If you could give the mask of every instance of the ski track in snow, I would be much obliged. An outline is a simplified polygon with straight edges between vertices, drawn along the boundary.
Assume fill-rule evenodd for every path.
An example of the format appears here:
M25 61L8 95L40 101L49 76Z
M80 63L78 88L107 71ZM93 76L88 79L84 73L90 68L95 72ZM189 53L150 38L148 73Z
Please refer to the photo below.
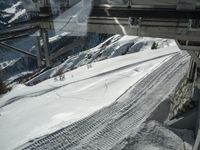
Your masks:
M32 143L28 143L19 148L20 149L28 150L31 149L41 150L45 149L64 150L64 149L71 150L107 150L112 148L118 143L128 136L131 133L137 132L137 128L144 122L162 101L166 99L187 71L188 61L189 56L185 53L177 54L143 79L139 81L137 85L131 88L127 91L120 97L111 105L100 110L89 116L66 127L53 133L34 140Z

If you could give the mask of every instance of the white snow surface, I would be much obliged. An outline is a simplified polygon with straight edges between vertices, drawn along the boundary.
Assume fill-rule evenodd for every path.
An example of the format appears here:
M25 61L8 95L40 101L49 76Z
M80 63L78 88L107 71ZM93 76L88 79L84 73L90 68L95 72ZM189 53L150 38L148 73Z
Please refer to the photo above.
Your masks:
M49 38L49 42L51 43L57 41L58 41L64 37L70 34L71 33L64 32L62 33Z
M9 14L6 15L14 14L12 15L14 15L8 22L8 23L12 23L13 22L21 17L25 16L26 14L26 9L20 8L18 8L22 6L22 2L20 1L15 4L11 6L13 7L7 8L3 11Z
M22 4L22 2L20 1L18 2L11 7L9 8L7 8L4 10L5 12L13 14L17 12L17 7L21 6Z
M21 10L15 13L14 17L7 22L10 23L11 23L18 19L26 14L26 10L24 9Z
M193 134L191 131L185 130L180 130L180 129L175 132L174 133L172 128L172 130L166 128L166 127L155 121L149 121L151 122L147 122L143 123L139 128L138 126L138 132L136 133L131 134L121 142L114 147L113 150L119 150L123 149L134 150L192 150L192 146L190 145L194 143L193 138ZM187 137L187 139L181 138L181 136L183 137L183 136Z
M9 66L11 66L15 64L19 59L14 59L10 60L4 61L0 63L0 70L2 70Z
M154 51L143 51L136 53L117 57L98 62L94 62L89 65L85 65L69 72L65 73L65 80L61 81L56 81L52 78L44 81L34 86L30 87L23 85L18 85L9 93L0 98L0 145L1 149L8 150L15 148L32 139L51 133L85 117L104 107L109 105L112 103L129 88L153 71L176 54L180 52L176 46L169 46L171 47L164 48ZM96 51L94 49L90 51Z

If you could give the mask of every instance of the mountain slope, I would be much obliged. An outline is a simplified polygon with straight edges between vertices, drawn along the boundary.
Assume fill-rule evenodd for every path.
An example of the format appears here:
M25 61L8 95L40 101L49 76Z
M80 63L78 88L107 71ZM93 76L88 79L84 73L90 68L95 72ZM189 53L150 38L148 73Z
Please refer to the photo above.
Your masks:
M158 67L135 84L129 88L121 95L110 105L81 120L74 123L68 126L49 135L44 136L38 139L32 141L19 148L22 149L43 149L45 148L58 150L56 149L81 150L83 149L88 150L98 149L101 150L116 149L116 147L120 150L127 146L127 147L131 146L125 144L131 144L127 138L130 134L137 135L139 126L146 121L161 103L166 100L168 96L172 93L175 88L180 80L185 74L188 66L189 58L187 54L181 53L175 55L166 61L162 62L164 63ZM172 137L175 139L168 139L168 135L164 134L161 139L167 143L163 144L159 144L159 141L150 144L149 148L155 149L152 144L159 145L160 150L161 149L173 150L178 149L184 149L184 141L176 136ZM114 94L118 93L115 85L115 90L109 94ZM64 93L59 93L60 97L66 98ZM159 139L159 134L155 135L154 139ZM122 87L128 82L119 83ZM162 116L162 112L157 112L161 118ZM132 143L132 146L135 146L139 148L140 145L135 145ZM79 106L83 107L83 103L75 103L81 105ZM95 100L95 96L93 96L91 100ZM170 134L174 135L174 133L167 133ZM88 110L91 107L87 107ZM121 143L119 146L117 143ZM146 137L150 136L150 132L148 136ZM145 145L142 146L145 148Z
M170 47L154 51L144 51L132 54L117 57L94 63L91 68L86 65L78 68L65 74L65 80L61 81L56 81L53 79L46 80L35 86L27 87L23 85L19 85L10 92L2 97L0 103L1 104L0 129L1 134L0 139L0 147L6 150L14 148L34 138L48 134L67 126L69 126L44 138L30 146L43 149L46 147L56 146L55 150L62 145L69 146L68 149L82 149L83 146L87 149L93 149L97 138L99 142L100 149L104 149L111 148L132 130L146 119L157 106L164 100L163 95L167 96L176 84L182 77L186 71L188 56L180 53L177 47ZM65 137L71 139L69 143L65 143ZM58 134L60 138L52 138ZM120 128L119 132L113 127ZM135 115L129 115L126 113L134 113ZM151 97L147 95L152 93ZM158 89L162 90L157 93ZM73 136L68 135L69 132ZM147 96L150 99L146 100ZM13 125L18 128L13 128ZM47 144L42 144L44 142Z
M22 5L21 1L17 1L13 0L14 1L0 1L0 11L2 12L0 19L2 25L9 23L11 23L19 21L25 20L27 19L27 15L26 11Z
M134 53L141 51L149 51L176 45L174 41L172 40L163 39L155 38L143 38L131 36L128 36L114 35L104 42L93 48L86 51L81 52L76 55L70 57L63 63L43 73L26 83L30 85L36 84L47 79L55 76L59 74L58 73L62 71L63 73L77 68L84 65L88 65L89 68L91 63L101 61L107 59L112 58L123 55ZM152 49L155 44L158 45Z

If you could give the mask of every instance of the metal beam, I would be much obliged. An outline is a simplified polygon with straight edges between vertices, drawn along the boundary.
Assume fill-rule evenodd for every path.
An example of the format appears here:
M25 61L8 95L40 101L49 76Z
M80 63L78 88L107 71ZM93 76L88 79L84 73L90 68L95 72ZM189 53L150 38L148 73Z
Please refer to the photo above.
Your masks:
M189 20L169 19L147 19L143 18L142 21L140 28L132 28L129 23L127 18L121 18L101 17L90 17L88 20L88 24L84 25L87 26L87 31L80 29L85 29L80 23L71 21L65 28L62 28L62 31L79 33L80 32L94 32L103 33L120 34L125 35L146 36L152 37L167 38L180 40L199 41L200 41L200 31L188 28L189 24ZM49 30L59 30L56 28L62 26L67 23L66 22L65 20L56 20L55 22L52 20L41 20L40 23L42 27L43 28ZM22 30L18 30L18 34L20 34L25 31ZM14 35L16 35L16 31L14 31ZM23 26L22 24L20 28L24 27ZM12 29L10 33L13 33ZM51 25L54 24L53 26Z
M9 45L4 43L0 43L0 47L1 46L7 49L13 50L22 54L24 54L35 59L37 56L37 55L31 53L26 50L23 50Z
M186 41L176 40L176 42L178 46L181 50L196 51L200 51L200 40L199 42L187 41L189 40Z
M118 34L131 35L144 36L166 38L175 39L179 40L200 41L200 28L198 27L194 29L189 26L191 19L200 19L200 11L199 9L192 11L177 11L176 8L149 7L143 6L139 6L131 8L123 7L114 7L98 6L94 6L90 15L88 19L87 24L82 25L87 27L82 27L81 23L77 22L67 19L60 18L53 19L46 17L40 19L38 18L27 22L19 23L12 25L4 30L0 30L0 36L8 36L9 32L13 37L35 26L50 30L62 31L79 33L80 32L94 32L105 33ZM128 21L130 17L137 17L141 18L141 24L139 28L132 27ZM83 31L80 29L89 29ZM157 2L157 0L154 1Z
M25 33L25 34L13 36L4 38L0 38L0 42L3 42L17 39L22 38L29 36L29 34Z
M200 10L188 11L177 11L176 8L164 8L160 7L156 8L150 8L143 6L137 7L139 6L135 7L134 6L130 8L124 7L112 7L98 6L94 6L92 9L90 17L117 17L122 18L135 17L154 18L158 18L183 19L200 19Z
M130 7L139 6L149 6L153 8L156 7L160 7L175 8L177 7L177 3L178 4L185 7L181 7L183 8L188 8L188 4L189 5L191 9L191 5L193 6L194 4L197 8L198 7L200 6L200 1L198 0L94 0L93 3L94 6L102 5L106 5L110 7L111 6L132 6Z
M5 26L5 28L0 30L0 39L13 38L20 36L22 36L26 34L27 34L31 35L29 34L33 33L39 29L38 26L30 26L26 24L22 24L19 26L14 26L6 28Z
M35 43L37 50L36 49L37 53L37 63L39 67L42 67L42 61L41 50L42 50L40 41L41 37L39 36L37 36L36 39Z
M200 48L200 46L196 46L192 47L194 46L189 46L189 41L185 41L185 44L184 42L185 45L183 45L180 43L184 41L180 41L176 40L176 42L178 46L181 50L186 50L192 58L196 64L199 69L200 67L200 59L197 53L200 51L198 51ZM196 70L196 66L194 69ZM189 67L192 67L192 63L191 66ZM189 49L192 48L191 50Z
M187 51L194 60L199 68L200 68L200 59L196 53L195 51L188 51L190 50Z
M195 78L195 74L197 65L196 64L193 59L190 59L189 69L187 74L187 78L190 83L193 82L194 82Z
M41 35L43 42L44 51L45 55L46 65L47 67L51 67L50 56L50 48L49 44L48 31L44 29L41 29Z
M191 30L188 29L187 25L187 21L183 20L184 21L177 20L173 20L169 21L165 20L161 20L155 19L156 20L148 19L142 19L140 26L135 28L134 26L129 25L128 18L127 19L121 18L97 18L93 17L95 18L90 18L88 21L88 32L110 33L115 34L141 36L154 37L165 38L183 40L196 41L200 41L200 32ZM70 28L73 30L74 25L68 25L68 29L70 32ZM81 26L80 28L76 28L77 30L81 29Z
M199 150L200 148L200 101L198 101L198 110L197 123L197 131L196 138L193 148L193 150Z

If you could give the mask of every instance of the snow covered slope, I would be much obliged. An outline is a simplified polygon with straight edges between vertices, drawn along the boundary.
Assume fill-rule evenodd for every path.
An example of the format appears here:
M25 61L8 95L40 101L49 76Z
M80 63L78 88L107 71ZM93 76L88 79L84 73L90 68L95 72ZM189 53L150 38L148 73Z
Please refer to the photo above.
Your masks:
M172 52L173 48L169 48L162 51L162 52L166 53L166 51L174 53L168 56L168 58L162 57L164 61L160 59L160 63L156 63L156 67L142 77L135 84L131 79L137 77L132 74L135 70L137 72L144 70L136 69L131 73L124 70L131 69L135 65L129 65L122 69L117 69L117 71L123 71L129 74L123 74L120 78L130 78L121 83L119 79L112 83L117 85L110 91L110 95L119 95L119 89L127 86L131 81L133 85L117 98L112 104L97 111L91 115L53 133L31 141L18 148L21 149L34 149L38 150L42 149L63 150L92 150L96 149L101 150L115 149L116 147L121 150L132 147L145 148L172 150L178 149L182 150L182 148L189 150L191 149L192 142L188 142L187 139L181 139L181 136L168 130L163 127L158 127L156 123L151 124L147 124L147 126L138 130L138 129L149 117L153 120L152 114L156 113L160 118L164 117L163 109L157 109L161 103L166 101L175 88L186 73L190 58L187 53L176 53ZM82 95L81 97L82 101L93 102L97 104L93 106L99 106L96 99L99 95L100 90L98 89L94 91L92 89L95 87L88 86L91 87L91 93L87 99L83 99ZM60 106L59 109L62 107L68 108L68 106L73 106L69 108L73 113L77 107L82 110L87 102L81 103L76 101L75 97L70 97L74 99L69 102L75 105ZM71 88L68 90L64 90L58 94L58 99L69 100L70 98L65 96L70 90L74 90L72 84L70 84ZM140 138L142 140L137 144L131 143L131 139L135 139L129 137L136 134L136 139ZM110 90L110 84L105 84L106 91ZM87 89L87 94L83 93L85 97L88 93L90 88L86 87L81 89ZM150 141L152 140L147 138L152 136L153 133L155 141ZM145 56L143 52L144 57L153 56L147 52ZM123 60L124 64L128 60L125 56L121 56L127 59ZM137 60L139 57L132 57L132 60ZM87 110L91 109L92 105L88 105ZM79 75L80 76L86 72L81 71ZM108 101L102 97L101 101ZM117 72L108 72L113 75ZM135 66L144 64L141 62ZM148 65L152 62L151 61L147 61ZM146 148L144 144L148 145L150 146ZM122 62L114 64L120 65ZM89 85L91 85L89 81L86 81ZM76 98L80 98L78 93ZM107 63L107 65L112 66L111 64ZM62 88L66 88L66 86L62 86ZM70 119L71 117L63 117ZM113 76L110 80L114 79ZM153 60L159 60L154 58ZM75 87L79 89L79 86ZM157 142L156 139L160 139ZM97 76L99 77L103 74Z
M53 132L86 117L91 114L114 102L128 89L137 83L143 78L147 76L178 53L180 53L177 47L169 47L154 51L144 51L133 54L121 56L94 63L92 63L92 68L86 65L72 71L65 73L65 81L56 81L53 79L49 79L35 86L27 87L23 85L19 85L16 87L9 93L0 98L0 104L1 108L0 115L0 147L6 150L12 149L30 140Z
M119 56L133 53L141 51L147 51L154 50L171 46L175 46L176 45L174 41L174 40L161 39L157 38L151 38L128 36L114 35L104 42L93 48L86 51L81 52L74 56L68 58L65 62L58 66L47 71L28 82L26 83L29 85L33 85L52 77L56 76L61 69L63 73L72 70L81 66L86 65L90 66L91 63L104 60L106 59L113 58Z
M20 20L24 20L27 19L27 14L25 9L23 8L22 3L23 2L19 1L15 3L13 2L14 3L10 8L8 3L7 6L9 8L7 8L1 11L5 12L4 13L2 16L3 18L1 20L2 22L7 23L12 23Z

